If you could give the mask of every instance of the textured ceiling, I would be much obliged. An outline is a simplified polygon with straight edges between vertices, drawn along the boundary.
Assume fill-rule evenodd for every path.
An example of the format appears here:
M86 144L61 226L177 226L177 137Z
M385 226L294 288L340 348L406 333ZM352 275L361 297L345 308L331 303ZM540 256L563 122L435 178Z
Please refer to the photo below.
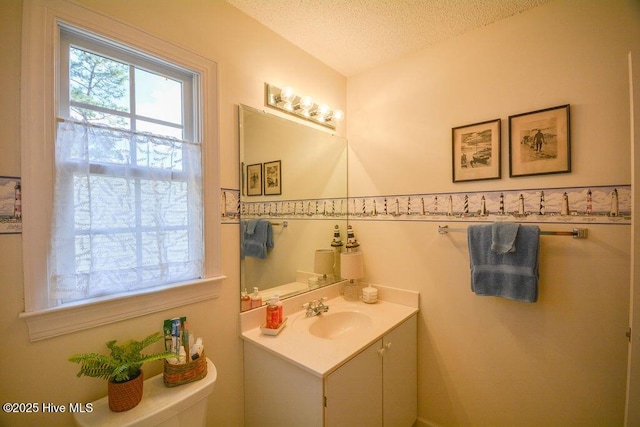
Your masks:
M346 76L353 75L388 61L419 50L476 28L481 27L546 3L551 0L228 0L226 1L339 72Z

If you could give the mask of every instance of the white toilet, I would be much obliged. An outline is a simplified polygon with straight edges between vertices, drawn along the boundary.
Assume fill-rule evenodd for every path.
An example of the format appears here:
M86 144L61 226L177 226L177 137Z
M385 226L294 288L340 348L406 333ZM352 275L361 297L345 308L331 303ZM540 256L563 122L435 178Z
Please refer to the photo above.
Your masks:
M127 426L150 427L206 426L206 409L208 397L212 393L217 377L217 371L215 365L207 358L207 377L191 383L169 388L164 385L162 373L144 381L142 400L137 406L130 410L123 412L113 412L109 409L107 396L92 403L93 407L92 412L74 413L76 424L83 427L96 426L112 426L123 427Z

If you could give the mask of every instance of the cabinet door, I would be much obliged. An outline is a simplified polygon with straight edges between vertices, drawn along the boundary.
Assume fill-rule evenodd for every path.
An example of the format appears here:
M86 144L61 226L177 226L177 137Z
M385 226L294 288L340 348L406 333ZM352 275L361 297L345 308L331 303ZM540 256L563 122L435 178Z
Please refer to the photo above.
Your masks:
M245 341L244 346L245 406L245 427L277 427L290 426L323 427L323 380L256 346Z
M379 340L332 373L325 379L325 396L326 400L325 415L325 427L348 427L361 426L371 427L382 426L382 380L381 357L379 352L382 347L382 341Z
M408 427L412 426L417 417L417 319L415 315L383 337L383 394L384 398L383 407L384 427Z

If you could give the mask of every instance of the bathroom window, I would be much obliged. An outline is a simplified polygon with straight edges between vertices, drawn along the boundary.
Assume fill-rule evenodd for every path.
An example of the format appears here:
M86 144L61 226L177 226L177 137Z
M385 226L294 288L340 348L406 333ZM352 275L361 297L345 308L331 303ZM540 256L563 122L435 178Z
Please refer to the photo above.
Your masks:
M21 135L22 141L24 312L19 315L26 321L31 341L43 339L218 297L221 275L217 116L217 71L215 62L73 3L27 2L24 7Z
M55 174L52 240L49 262L50 299L53 305L203 278L204 257L202 183L200 139L194 124L198 109L193 102L197 76L168 63L63 27L61 41L59 114L55 147Z

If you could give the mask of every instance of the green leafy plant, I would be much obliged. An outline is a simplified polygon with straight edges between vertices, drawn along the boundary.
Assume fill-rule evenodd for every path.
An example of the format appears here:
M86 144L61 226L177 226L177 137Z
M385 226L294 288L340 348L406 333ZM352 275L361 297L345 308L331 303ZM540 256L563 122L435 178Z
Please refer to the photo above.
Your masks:
M108 356L96 353L83 353L74 355L69 358L69 362L80 363L81 365L77 377L86 376L100 378L115 382L125 382L138 376L140 372L141 367L144 363L169 357L177 356L171 352L165 352L147 355L142 354L142 350L146 347L164 338L161 333L157 332L146 337L141 341L130 340L121 345L117 345L115 340L107 342L106 345L110 350L110 355Z

